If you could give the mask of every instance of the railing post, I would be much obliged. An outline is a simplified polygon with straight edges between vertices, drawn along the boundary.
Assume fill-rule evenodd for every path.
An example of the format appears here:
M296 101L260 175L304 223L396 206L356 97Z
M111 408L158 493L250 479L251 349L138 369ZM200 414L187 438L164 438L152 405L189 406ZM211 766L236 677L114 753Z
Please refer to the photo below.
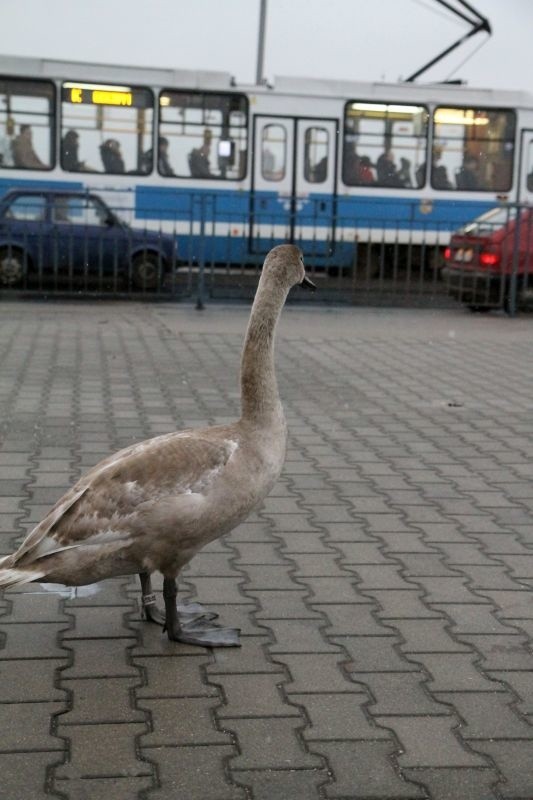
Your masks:
M507 312L510 317L515 317L517 308L517 289L520 251L520 235L521 213L521 207L516 205L515 230L514 229L513 246L512 269L509 285L509 290L507 302Z
M205 287L205 228L206 216L205 212L206 204L206 196L204 192L200 196L200 242L199 255L198 272L197 293L196 310L203 310L205 307L204 301Z

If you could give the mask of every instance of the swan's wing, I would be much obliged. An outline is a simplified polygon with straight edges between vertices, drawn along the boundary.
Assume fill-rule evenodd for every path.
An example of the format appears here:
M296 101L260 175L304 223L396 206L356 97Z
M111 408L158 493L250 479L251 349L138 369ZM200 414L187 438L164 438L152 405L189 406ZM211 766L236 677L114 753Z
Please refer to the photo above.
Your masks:
M98 464L61 498L55 506L26 538L15 555L15 563L44 557L58 550L108 539L112 532L119 536L121 531L125 533L134 522L139 510L155 504L163 498L205 493L223 469L237 448L237 443L229 438L219 439L200 438L196 435L172 434L146 441L122 451Z

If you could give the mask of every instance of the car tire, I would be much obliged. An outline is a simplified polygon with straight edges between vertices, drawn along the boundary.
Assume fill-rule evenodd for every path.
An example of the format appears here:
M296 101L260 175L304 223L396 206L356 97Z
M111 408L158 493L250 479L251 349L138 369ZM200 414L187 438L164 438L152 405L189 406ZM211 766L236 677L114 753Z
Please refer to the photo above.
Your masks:
M4 286L14 286L22 282L24 274L24 257L22 252L16 248L6 247L0 248L0 287Z
M132 264L132 282L135 287L141 289L157 289L160 279L161 261L158 255L154 253L142 253L134 257Z

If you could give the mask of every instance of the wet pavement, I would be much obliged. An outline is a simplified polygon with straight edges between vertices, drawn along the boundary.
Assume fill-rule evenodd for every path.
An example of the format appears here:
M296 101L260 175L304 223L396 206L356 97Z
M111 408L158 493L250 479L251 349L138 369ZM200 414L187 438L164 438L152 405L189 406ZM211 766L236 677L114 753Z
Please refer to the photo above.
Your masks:
M180 579L181 598L199 601L242 630L242 648L215 651L168 642L160 629L141 620L137 577L113 580L77 590L35 585L4 593L0 630L0 796L5 800L127 800L139 797L157 800L420 800L530 800L533 796L533 458L533 320L464 312L292 307L284 311L277 353L279 382L291 433L284 474L262 509L226 538L211 545L194 559ZM0 329L0 547L6 554L83 471L120 446L181 427L229 421L238 415L237 370L248 308L214 305L200 313L186 305L3 302Z

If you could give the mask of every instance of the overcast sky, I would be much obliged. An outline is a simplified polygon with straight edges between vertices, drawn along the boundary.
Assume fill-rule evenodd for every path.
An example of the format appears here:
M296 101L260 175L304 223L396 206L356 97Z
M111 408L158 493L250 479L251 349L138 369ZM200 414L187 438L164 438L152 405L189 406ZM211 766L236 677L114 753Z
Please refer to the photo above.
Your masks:
M2 52L6 54L149 66L215 69L232 73L240 83L255 81L259 0L0 0L0 29L2 33ZM469 29L432 0L268 0L268 18L265 65L265 76L292 75L360 80L396 80L407 77ZM533 0L469 0L492 24L493 37L480 33L420 80L439 80L458 76L474 86L523 89L533 92ZM470 54L471 58L456 69Z

